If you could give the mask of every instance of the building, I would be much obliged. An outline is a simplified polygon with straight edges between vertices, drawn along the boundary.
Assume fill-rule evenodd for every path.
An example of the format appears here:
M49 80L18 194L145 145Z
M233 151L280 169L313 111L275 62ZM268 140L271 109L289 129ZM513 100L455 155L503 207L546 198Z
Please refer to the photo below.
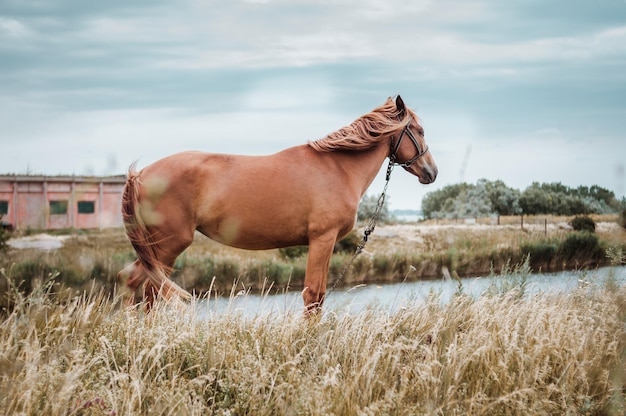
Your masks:
M102 177L55 176L14 175L0 175L0 213L3 226L16 229L36 229L45 230L75 228L80 229L99 229L123 226L121 211L122 192L126 179L125 175Z

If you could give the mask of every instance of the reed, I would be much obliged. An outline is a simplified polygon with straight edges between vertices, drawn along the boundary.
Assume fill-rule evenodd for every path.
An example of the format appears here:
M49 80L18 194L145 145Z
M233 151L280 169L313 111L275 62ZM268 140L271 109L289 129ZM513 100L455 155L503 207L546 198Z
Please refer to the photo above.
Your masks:
M626 383L626 289L609 282L607 286L584 285L567 296L542 293L521 297L515 275L508 286L501 285L477 298L464 295L462 288L446 305L434 294L424 302L408 304L391 314L373 306L360 314L327 313L319 319L304 319L301 315L275 313L248 318L235 312L200 317L195 306L160 304L149 314L122 306L118 300L98 292L71 298L58 298L50 281L39 286L28 296L18 297L12 311L4 313L0 326L0 414L47 415L115 415L138 414L217 415L334 414L357 415L400 414L431 415L624 414Z

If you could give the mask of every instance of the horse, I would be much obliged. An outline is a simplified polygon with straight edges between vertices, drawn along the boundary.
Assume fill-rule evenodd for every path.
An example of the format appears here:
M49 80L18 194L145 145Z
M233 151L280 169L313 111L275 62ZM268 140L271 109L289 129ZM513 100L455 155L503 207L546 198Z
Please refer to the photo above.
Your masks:
M119 272L117 279L130 290L132 301L143 299L149 308L157 298L189 300L192 295L169 279L176 259L192 242L196 231L219 243L243 249L260 250L305 245L309 247L302 295L306 313L320 311L325 297L330 259L336 242L352 230L356 222L358 205L386 158L417 177L423 185L434 182L439 171L424 139L424 131L417 116L398 95L348 125L320 139L286 149L272 155L254 156L187 151L168 156L136 171L136 162L130 166L122 197L122 213L126 234L139 258Z

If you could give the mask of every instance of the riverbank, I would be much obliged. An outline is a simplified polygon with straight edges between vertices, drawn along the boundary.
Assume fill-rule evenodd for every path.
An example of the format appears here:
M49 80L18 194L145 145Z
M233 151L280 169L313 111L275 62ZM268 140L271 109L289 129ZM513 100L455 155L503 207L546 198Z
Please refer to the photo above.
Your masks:
M525 218L523 225L518 217L502 217L498 225L494 219L483 219L472 223L431 221L414 224L378 225L365 250L356 260L339 285L345 287L363 283L384 282L436 278L447 274L451 277L484 275L521 262L530 255L529 265L534 272L598 267L610 264L626 252L626 232L616 224L613 217L595 217L597 226L594 234L573 232L567 225L569 218ZM50 278L62 284L68 293L76 293L96 287L114 294L117 272L134 259L135 255L122 230L111 230L82 232L78 231L51 236L16 236L8 241L9 248L0 259L0 295L15 290L28 293ZM306 258L305 251L246 251L223 246L197 234L195 242L177 260L173 279L190 291L200 294L210 291L228 295L233 288L258 291L271 285L276 290L302 288ZM350 241L335 253L331 261L329 283L331 287L351 256L363 230L357 228ZM606 257L608 252L614 253L613 258Z

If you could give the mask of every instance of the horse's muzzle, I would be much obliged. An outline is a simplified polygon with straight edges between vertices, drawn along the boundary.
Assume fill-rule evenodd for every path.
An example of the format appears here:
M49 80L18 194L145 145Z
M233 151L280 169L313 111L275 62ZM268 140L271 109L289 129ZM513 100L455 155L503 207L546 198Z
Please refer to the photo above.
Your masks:
M428 184L433 183L436 179L438 173L438 169L435 167L431 167L426 165L422 167L420 174L418 176L420 183L424 184Z

